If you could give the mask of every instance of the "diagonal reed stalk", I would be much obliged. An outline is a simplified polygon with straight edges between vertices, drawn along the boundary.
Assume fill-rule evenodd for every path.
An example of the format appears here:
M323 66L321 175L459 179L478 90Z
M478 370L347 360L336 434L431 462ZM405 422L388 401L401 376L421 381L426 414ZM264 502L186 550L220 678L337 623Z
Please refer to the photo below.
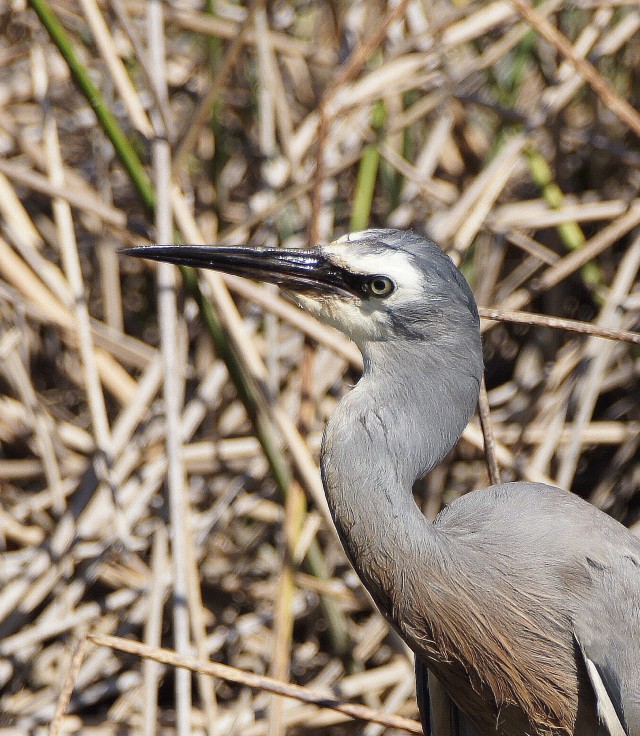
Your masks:
M251 421L281 495L286 498L292 477L291 468L279 445L278 434L269 416L266 397L247 371L230 343L212 305L204 296L199 286L196 274L192 269L180 267L186 291L197 303L204 323L212 338L217 353L226 365L234 385ZM92 107L105 134L110 141L146 209L153 213L156 201L154 187L133 147L113 114L108 107L99 89L94 85L86 68L79 59L72 42L47 0L28 0L66 62L79 89ZM348 660L349 641L345 619L335 600L327 595L321 595L321 601L334 650ZM329 572L319 543L314 539L304 560L304 565L311 574L321 579L328 579Z

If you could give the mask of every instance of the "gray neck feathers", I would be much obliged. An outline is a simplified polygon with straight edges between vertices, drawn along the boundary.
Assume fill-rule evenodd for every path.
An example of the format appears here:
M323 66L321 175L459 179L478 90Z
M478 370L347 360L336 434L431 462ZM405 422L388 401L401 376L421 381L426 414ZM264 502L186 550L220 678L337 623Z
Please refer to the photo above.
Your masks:
M343 399L328 423L323 442L321 465L326 494L343 545L370 592L379 591L379 605L385 609L383 589L388 587L380 579L381 570L392 576L395 563L406 563L407 554L416 558L414 546L419 539L424 544L436 533L415 504L412 493L412 484L441 460L454 445L475 409L482 371L479 331L472 341L459 341L466 346L466 355L450 343L450 336L441 334L437 344L416 340L370 343L364 349L365 372L357 386Z

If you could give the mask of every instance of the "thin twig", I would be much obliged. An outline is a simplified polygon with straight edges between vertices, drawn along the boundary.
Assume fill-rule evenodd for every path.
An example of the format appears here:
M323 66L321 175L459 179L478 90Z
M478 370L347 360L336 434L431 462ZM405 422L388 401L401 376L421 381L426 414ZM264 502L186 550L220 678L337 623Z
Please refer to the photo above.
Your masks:
M128 75L123 62L118 54L115 42L95 0L78 0L93 34L97 46L104 61L107 66L112 80L129 113L132 122L143 135L150 139L154 133L149 119Z
M180 327L177 314L176 271L166 264L160 264L157 270L158 303L161 347L163 363L163 393L165 409L165 442L167 458L167 490L169 501L173 582L172 613L174 643L177 651L184 656L191 648L188 597L187 565L190 524L182 452L182 438L179 428L183 393L184 369L178 362L180 352L177 348ZM152 148L156 195L155 220L157 235L161 242L171 242L173 225L170 191L171 187L171 152L167 137L157 137L153 142ZM168 100L165 72L164 21L161 0L148 0L148 15L149 50L155 87L163 102ZM178 736L189 736L191 729L191 678L187 672L176 672L175 685L176 709L176 728ZM160 115L154 115L155 127L162 125Z
M38 15L53 41L63 56L76 82L94 111L103 128L111 140L124 167L143 197L147 206L153 201L153 188L150 180L143 168L139 165L138 158L133 147L124 134L116 118L107 106L101 93L92 81L86 68L81 62L66 32L46 0L30 0L30 4Z
M575 53L569 40L554 26L525 0L510 0L525 19L549 42L564 56L571 62L601 99L604 104L640 138L640 115L627 101L620 97L605 79L598 72L590 62Z
M485 380L483 375L478 402L479 417L484 440L485 457L491 485L500 484L500 472L496 452L496 445L490 417L490 409Z
M68 707L86 652L87 647L89 640L84 636L78 643L76 647L70 663L64 683L57 701L55 713L50 725L49 736L58 736L63 719Z
M252 688L259 689L320 707L334 710L355 719L381 724L391 728L401 729L411 733L422 734L422 729L419 723L413 720L399 716L387 714L358 704L344 703L332 697L301 686L295 685L219 663L203 663L192 657L185 657L166 649L148 647L141 643L115 636L95 635L91 634L86 638L95 644L133 655L150 658L161 663L212 676Z
M502 322L508 322L546 327L615 340L628 342L640 345L640 333L604 327L594 324L580 321L537 314L497 308L479 307L480 316L485 319Z
M331 101L334 96L345 84L357 74L386 36L390 25L404 14L410 0L401 0L396 5L391 7L376 28L366 40L357 46L324 93L319 108L320 119L317 137L316 162L311 200L312 204L309 228L309 239L311 243L317 243L319 239L319 221L322 204L322 188L326 174L325 153L325 148L331 117L329 110Z
M614 353L609 350L602 350L597 340L591 337L585 349L586 357L590 359L586 377L578 390L579 401L574 422L575 430L568 448L562 456L557 475L559 486L569 489L573 482L581 449L581 431L591 418L599 395L607 366L612 359ZM617 270L605 302L598 318L598 323L617 325L620 321L622 316L619 309L620 304L630 291L640 268L640 235L626 251Z
M222 90L224 83L232 70L246 41L245 36L250 25L255 2L251 2L249 8L247 16L226 52L219 67L209 85L205 93L202 97L185 133L173 157L173 163L172 170L174 175L182 171L186 161L196 144L198 136L204 124L215 111L215 103Z
M161 644L162 622L162 610L166 592L165 575L168 553L167 533L165 525L158 525L154 534L151 557L152 575L147 594L149 598L148 612L144 635L146 646L157 647ZM150 659L145 659L143 665L143 695L142 712L143 724L142 729L144 736L155 736L157 719L157 704L158 688L160 683L161 669L156 662Z

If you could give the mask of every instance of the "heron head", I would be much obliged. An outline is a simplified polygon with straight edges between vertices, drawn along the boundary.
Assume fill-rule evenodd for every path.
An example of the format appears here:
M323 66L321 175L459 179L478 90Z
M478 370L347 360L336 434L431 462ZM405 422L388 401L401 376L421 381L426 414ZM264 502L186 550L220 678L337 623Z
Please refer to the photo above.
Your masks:
M368 343L398 339L427 339L439 336L447 338L451 333L453 321L477 331L478 319L477 309L469 287L450 259L432 241L410 232L388 229L372 229L347 235L329 244L303 250L293 250L227 246L147 246L122 250L125 254L194 267L212 269L277 284L299 305L323 321L341 330L363 349Z

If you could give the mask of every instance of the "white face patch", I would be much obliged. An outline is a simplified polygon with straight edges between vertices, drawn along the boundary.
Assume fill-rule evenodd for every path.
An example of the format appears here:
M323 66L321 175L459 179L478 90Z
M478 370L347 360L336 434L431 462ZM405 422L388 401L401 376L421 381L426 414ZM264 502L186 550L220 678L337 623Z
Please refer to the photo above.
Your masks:
M309 294L291 293L291 298L301 307L316 317L321 321L341 331L361 348L367 342L385 339L389 334L391 326L386 314L380 309L375 310L363 308L363 302L355 297L345 297L329 294L318 296Z
M403 252L388 250L378 253L371 253L370 232L368 241L359 233L351 233L330 244L321 247L322 252L334 263L354 273L373 276L380 275L391 279L397 288L386 298L365 298L339 296L332 294L317 295L308 293L291 295L297 303L322 321L342 331L361 348L367 342L389 338L392 327L387 311L405 303L422 299L423 283L420 271L413 264L409 256ZM359 239L363 240L362 245L357 244Z
M389 251L378 253L371 253L368 244L363 244L362 249L357 246L359 233L351 233L331 244L321 247L322 252L330 257L332 261L354 273L386 276L392 279L396 285L397 289L388 299L390 303L395 298L407 301L419 296L422 291L423 285L421 273L413 264L408 254L400 251ZM345 247L348 241L350 247Z

